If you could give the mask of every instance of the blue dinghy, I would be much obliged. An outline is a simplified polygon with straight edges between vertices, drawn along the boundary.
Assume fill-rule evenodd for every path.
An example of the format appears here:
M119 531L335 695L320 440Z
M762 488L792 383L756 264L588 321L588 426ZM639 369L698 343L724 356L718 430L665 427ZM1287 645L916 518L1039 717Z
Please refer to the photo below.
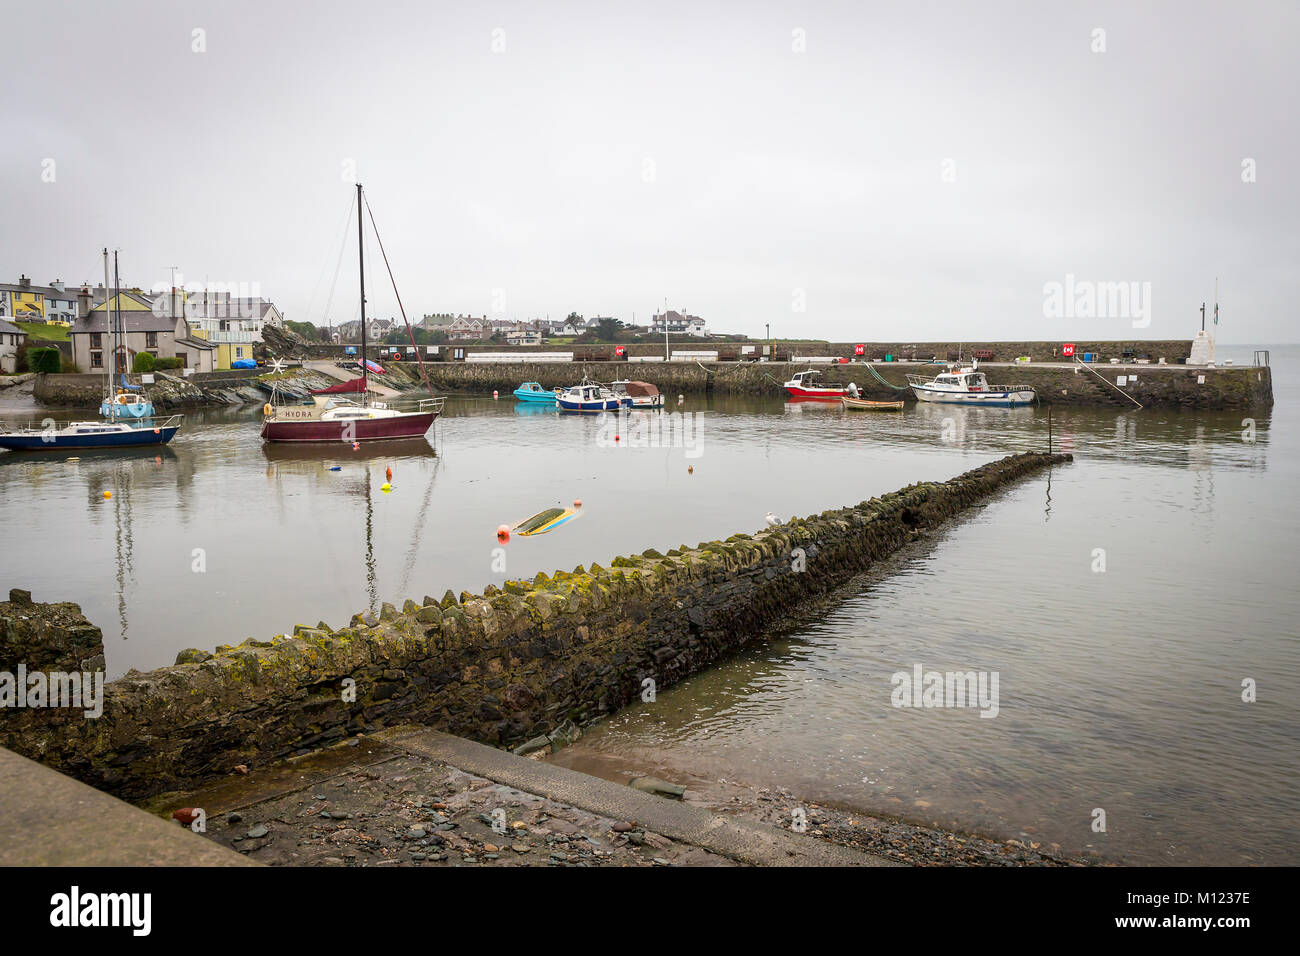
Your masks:
M538 382L526 382L512 392L515 398L522 402L544 403L554 407L558 390L552 390L544 389Z

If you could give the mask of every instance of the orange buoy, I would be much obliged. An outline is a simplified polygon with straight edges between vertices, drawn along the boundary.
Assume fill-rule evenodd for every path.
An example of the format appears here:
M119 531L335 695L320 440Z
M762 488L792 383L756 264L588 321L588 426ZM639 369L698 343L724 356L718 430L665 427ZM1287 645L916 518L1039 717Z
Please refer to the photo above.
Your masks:
M386 470L386 477L389 482L391 482L392 476L392 470L390 466Z
M199 815L199 811L194 808L185 807L173 811L172 817L178 821L183 825L190 826Z
M693 466L688 466L688 472L689 474L693 474Z
M505 542L509 540L510 534L510 530L509 526L502 524L497 530L497 537L499 541Z
M110 499L112 496L112 491L104 491L102 496L106 499Z
M573 502L573 507L576 509L580 509L582 506L582 499L575 499Z
M616 443L620 441L620 436L616 434L614 439Z
M499 394L497 390L494 390L493 393L494 400L498 399Z

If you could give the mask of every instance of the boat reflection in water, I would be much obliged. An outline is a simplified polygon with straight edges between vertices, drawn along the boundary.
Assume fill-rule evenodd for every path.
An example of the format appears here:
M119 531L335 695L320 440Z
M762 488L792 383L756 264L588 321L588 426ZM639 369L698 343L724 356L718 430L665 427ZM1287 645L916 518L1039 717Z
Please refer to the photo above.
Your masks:
M409 540L404 551L397 593L408 592L418 554L419 542L429 513L440 459L437 451L424 437L354 446L343 442L319 444L296 444L262 443L260 447L267 462L266 477L274 483L278 494L284 495L284 479L310 478L315 484L331 486L364 501L363 539L367 599L370 613L379 614L378 562L374 538L374 492L386 493L391 486L393 466L405 463L428 473L420 502L410 526ZM390 548L397 542L388 542L386 548Z
M264 458L273 465L288 466L287 471L300 474L313 473L334 465L346 467L349 462L369 462L379 460L397 461L403 459L438 458L437 451L425 437L418 437L363 444L356 448L346 442L304 443L263 443L260 447ZM294 469L295 464L303 466Z

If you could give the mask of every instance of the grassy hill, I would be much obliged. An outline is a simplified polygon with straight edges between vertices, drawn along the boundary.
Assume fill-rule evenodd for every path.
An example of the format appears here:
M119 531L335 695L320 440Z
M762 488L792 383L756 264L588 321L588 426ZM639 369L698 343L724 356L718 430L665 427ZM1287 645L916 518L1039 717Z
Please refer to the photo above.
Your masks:
M68 341L68 328L60 325L51 325L39 322L24 322L20 321L14 323L18 328L27 333L29 342L40 341Z

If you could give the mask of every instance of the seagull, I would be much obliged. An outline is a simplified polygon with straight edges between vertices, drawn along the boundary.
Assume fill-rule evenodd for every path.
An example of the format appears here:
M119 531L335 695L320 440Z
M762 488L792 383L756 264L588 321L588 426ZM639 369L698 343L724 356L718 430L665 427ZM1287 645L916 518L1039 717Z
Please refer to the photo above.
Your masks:
M780 524L779 520L775 515L775 514L769 511L765 516L765 521L769 527L774 527Z

